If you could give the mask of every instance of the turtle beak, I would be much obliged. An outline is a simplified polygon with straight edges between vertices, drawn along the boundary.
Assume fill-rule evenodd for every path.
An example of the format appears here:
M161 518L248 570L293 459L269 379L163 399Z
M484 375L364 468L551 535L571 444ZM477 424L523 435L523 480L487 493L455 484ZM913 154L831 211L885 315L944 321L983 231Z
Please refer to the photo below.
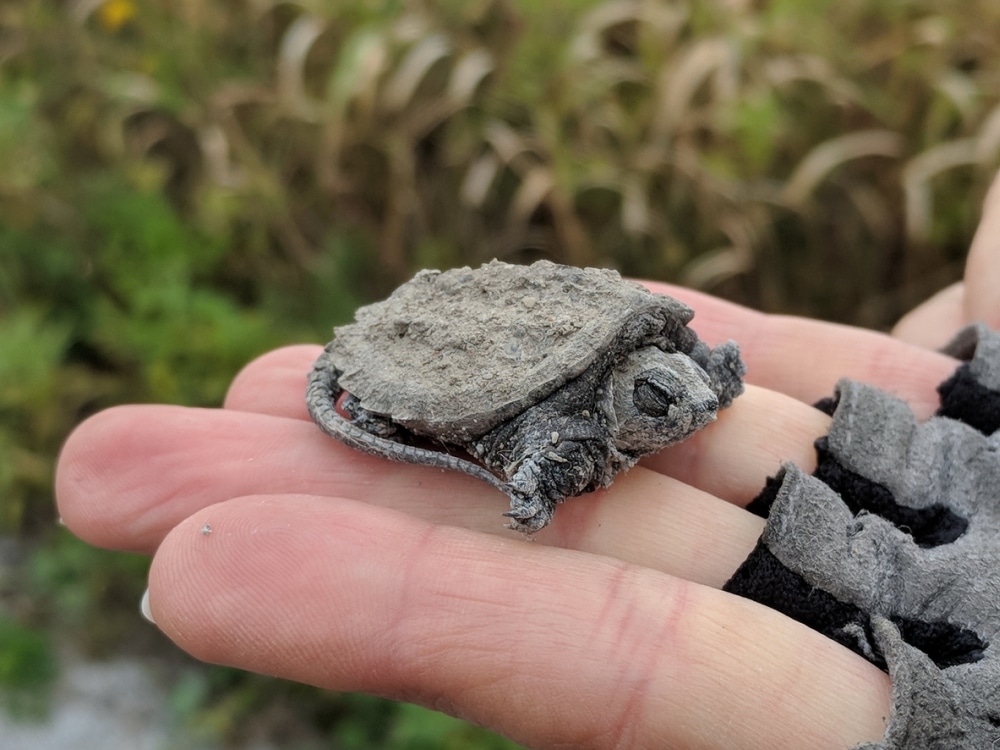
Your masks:
M616 416L614 439L623 451L641 454L651 452L679 442L715 420L720 400L712 390L709 378L702 368L689 357L679 353L667 353L653 348L649 350L640 350L632 356L633 371L624 373L616 380L614 409Z

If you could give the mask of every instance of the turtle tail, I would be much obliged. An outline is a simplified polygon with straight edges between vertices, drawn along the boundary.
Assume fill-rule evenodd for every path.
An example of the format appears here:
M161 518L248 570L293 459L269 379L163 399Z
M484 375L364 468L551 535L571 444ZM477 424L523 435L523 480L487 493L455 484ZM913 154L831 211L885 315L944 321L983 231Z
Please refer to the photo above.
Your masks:
M361 452L402 462L462 472L483 480L506 494L510 494L510 487L504 482L479 464L447 453L411 445L374 434L341 415L336 409L336 403L344 390L339 384L339 379L343 373L335 367L328 351L324 350L316 362L308 378L306 401L309 413L320 429L328 435Z

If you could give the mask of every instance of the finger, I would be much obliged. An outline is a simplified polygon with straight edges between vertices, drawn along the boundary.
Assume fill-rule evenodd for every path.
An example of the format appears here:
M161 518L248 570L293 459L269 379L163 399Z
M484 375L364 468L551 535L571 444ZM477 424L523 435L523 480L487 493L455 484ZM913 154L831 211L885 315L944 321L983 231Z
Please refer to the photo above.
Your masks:
M756 495L765 482L783 463L791 461L811 472L815 461L813 442L826 433L830 420L821 412L777 393L749 386L746 393L721 414L717 422L681 443L644 460L644 465L733 503L744 505ZM322 349L318 347L291 347L271 352L246 366L234 382L226 399L226 407L301 418L306 374L311 363Z
M966 323L964 306L966 292L964 283L957 283L947 287L902 317L891 332L893 336L909 343L929 349L940 349Z
M747 381L811 404L830 395L840 378L848 378L872 384L906 400L920 417L933 414L938 405L936 386L953 372L956 362L951 358L877 332L804 318L758 313L695 291L663 284L649 284L651 289L676 296L698 311L692 325L702 337L713 344L731 338L738 342L747 365Z
M938 408L937 385L951 375L957 364L952 358L880 333L799 318L765 315L689 290L669 288L670 292L689 297L686 301L699 307L700 334L713 343L732 338L738 341L748 366L747 382L782 393L809 404L831 395L838 380L845 377L873 384L907 401L919 418L927 418ZM306 377L321 347L298 346L274 351L248 364L233 383L226 398L226 407L303 418Z
M642 465L742 507L759 495L768 477L773 476L784 463L793 462L809 473L815 468L816 458L814 444L817 439L827 434L831 420L825 413L775 392L749 386L746 393L721 414L716 422L682 442L643 459Z
M299 493L348 498L393 508L436 523L456 525L516 538L505 526L500 514L509 502L504 495L472 477L427 467L396 464L352 450L326 437L307 421L228 411L159 406L109 409L85 423L67 441L56 475L56 493L62 519L78 536L95 545L151 553L174 526L201 509L236 496L264 493ZM615 483L613 489L570 500L560 508L557 522L536 536L540 542L606 554L719 587L749 554L761 532L762 521L738 508L676 480L638 467Z
M996 329L1000 329L1000 280L1000 175L994 181L984 202L983 217L973 240L966 266L965 279L966 292L965 303L965 322L984 322Z
M827 433L830 419L819 411L781 394L748 385L747 392L721 413L716 423L679 444L645 459L644 465L729 502L744 505L757 495L768 476L773 475L783 463L791 461L808 471L813 470L815 459L813 441ZM321 349L315 347L278 350L248 365L230 390L227 404L267 409L276 414L298 415L301 410L306 376L311 360ZM937 408L936 392L928 385L929 394L915 409L920 416L928 416ZM940 359L937 355L923 351L925 370ZM271 366L289 376L280 383L270 372ZM945 378L931 366L927 378ZM907 346L909 352L920 351Z
M244 498L205 509L179 525L165 540L152 564L149 599L156 622L171 639L198 658L338 690L363 691L428 705L491 727L531 747L680 747L704 750L727 748L841 748L881 737L889 703L888 679L882 672L835 643L754 603L650 571L592 556L430 524L368 505L298 496Z
M292 345L268 352L252 361L241 370L231 383L224 401L224 407L235 410L277 415L306 420L310 419L305 402L306 380L314 362L322 351L322 347L314 345Z

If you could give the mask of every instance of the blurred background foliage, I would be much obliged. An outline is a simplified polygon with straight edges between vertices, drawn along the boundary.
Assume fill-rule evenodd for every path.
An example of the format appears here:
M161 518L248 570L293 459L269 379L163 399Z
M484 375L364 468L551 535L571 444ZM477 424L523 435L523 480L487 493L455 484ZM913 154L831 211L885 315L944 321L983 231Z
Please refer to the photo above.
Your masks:
M146 561L87 549L54 526L51 490L54 456L68 431L90 413L116 403L140 401L217 405L232 374L252 356L285 342L322 339L360 303L383 295L419 268L545 257L566 263L614 266L631 275L685 283L761 308L884 328L913 304L958 276L984 192L1000 156L1000 5L991 0L395 0L7 0L0 7L0 690L43 689L54 673L51 644L70 639L92 653L150 644L134 622ZM222 670L206 670L176 688L187 722L207 726L220 742L234 740L241 719L283 695L340 747L502 747L502 741L429 712L354 696L330 696Z

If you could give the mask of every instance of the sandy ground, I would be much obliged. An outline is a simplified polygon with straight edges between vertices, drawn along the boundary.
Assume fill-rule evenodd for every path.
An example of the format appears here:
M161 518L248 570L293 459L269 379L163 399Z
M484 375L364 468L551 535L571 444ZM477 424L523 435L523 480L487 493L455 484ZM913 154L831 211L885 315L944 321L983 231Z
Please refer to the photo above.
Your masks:
M65 656L47 720L38 724L18 722L0 709L0 746L5 750L172 750L176 748L205 748L204 743L196 743L171 726L167 688L156 679L151 669L141 663L126 659L92 662ZM247 745L241 750L276 750L273 746L262 744Z

